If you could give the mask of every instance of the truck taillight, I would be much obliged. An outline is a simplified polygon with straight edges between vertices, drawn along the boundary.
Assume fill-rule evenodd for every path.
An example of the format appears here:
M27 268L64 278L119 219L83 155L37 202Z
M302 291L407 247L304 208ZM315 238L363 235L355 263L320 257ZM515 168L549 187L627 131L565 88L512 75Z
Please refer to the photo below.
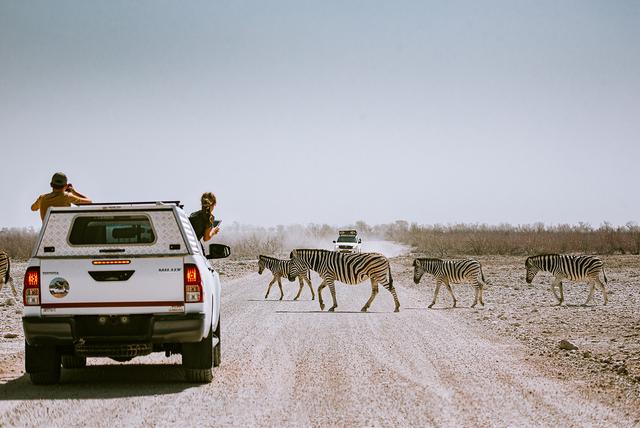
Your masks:
M203 301L202 283L200 273L196 265L194 264L184 264L184 298L186 303L198 303Z
M25 274L24 280L23 295L23 302L24 306L36 306L40 305L40 268L36 266L28 268Z

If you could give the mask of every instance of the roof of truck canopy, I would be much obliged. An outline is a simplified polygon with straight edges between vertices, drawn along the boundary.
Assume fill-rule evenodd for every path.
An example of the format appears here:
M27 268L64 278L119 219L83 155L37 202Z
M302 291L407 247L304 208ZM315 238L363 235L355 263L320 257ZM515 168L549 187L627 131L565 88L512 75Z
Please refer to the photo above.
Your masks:
M183 205L178 201L159 201L155 202L152 201L148 202L114 202L94 203L68 207L51 207L49 211L53 212L68 211L72 212L97 211L124 210L130 210L134 209L138 210L142 209L146 210L151 209L170 209L174 207L183 208Z

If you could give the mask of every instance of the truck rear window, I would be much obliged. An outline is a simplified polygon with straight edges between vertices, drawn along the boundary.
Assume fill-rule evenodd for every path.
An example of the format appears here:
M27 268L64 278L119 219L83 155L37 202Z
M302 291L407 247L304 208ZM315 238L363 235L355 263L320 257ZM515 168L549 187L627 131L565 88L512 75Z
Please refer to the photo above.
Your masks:
M151 244L155 242L155 236L149 217L142 215L129 215L125 216L80 216L74 219L69 238L70 245L98 245L121 244Z

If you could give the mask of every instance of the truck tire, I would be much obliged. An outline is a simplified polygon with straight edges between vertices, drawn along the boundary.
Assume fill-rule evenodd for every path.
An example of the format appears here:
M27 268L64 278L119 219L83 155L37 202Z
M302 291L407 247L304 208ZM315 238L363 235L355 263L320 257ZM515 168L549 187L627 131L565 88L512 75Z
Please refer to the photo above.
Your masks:
M182 345L182 364L185 371L185 377L188 382L203 383L210 383L213 377L212 373L213 361L213 348L212 344L213 330L211 328L210 333L206 338L199 342L193 343L186 343Z
M221 362L221 338L220 333L221 329L220 324L220 319L219 317L216 330L214 332L214 336L218 338L218 342L217 344L213 349L213 367L217 367L220 366Z
M86 357L77 356L73 355L62 355L61 359L62 363L62 367L66 369L78 369L86 367Z
M55 346L32 346L25 342L25 371L29 373L31 382L36 385L46 385L59 383L61 368L61 357Z

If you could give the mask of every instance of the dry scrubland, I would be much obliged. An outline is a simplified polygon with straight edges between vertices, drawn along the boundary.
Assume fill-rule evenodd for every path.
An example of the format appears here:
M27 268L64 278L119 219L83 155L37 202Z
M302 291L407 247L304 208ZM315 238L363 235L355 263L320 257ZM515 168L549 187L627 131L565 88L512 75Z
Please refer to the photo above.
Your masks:
M587 224L547 226L541 224L513 226L509 225L494 226L465 224L447 225L421 225L400 221L372 226L361 221L340 228L324 224L295 225L268 227L243 226L236 223L224 224L222 232L216 241L233 246L232 259L253 259L259 254L287 255L293 247L323 247L336 238L338 229L354 227L365 240L380 239L395 241L414 247L422 253L438 257L448 257L462 255L530 255L540 253L623 254L640 254L640 226L632 222L624 226L614 227L606 223L596 228ZM12 258L27 259L35 242L38 231L31 228L2 228L0 232L0 248L5 249Z

